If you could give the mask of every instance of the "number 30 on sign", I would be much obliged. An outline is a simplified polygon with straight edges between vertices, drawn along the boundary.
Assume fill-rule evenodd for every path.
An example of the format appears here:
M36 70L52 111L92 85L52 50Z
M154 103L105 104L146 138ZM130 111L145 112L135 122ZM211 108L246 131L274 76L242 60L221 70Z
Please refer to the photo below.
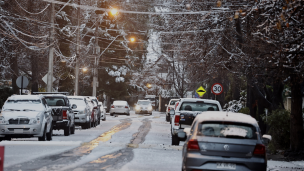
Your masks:
M211 89L213 94L218 95L220 95L223 91L223 87L220 83L216 83L214 84L213 84Z

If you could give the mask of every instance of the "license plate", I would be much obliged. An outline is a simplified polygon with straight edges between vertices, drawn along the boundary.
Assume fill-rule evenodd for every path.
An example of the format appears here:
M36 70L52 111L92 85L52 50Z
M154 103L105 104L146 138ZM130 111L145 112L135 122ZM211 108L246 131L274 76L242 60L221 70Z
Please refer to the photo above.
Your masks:
M236 169L236 164L230 163L217 163L217 168L223 169L227 169L234 170Z
M117 106L117 108L124 108L121 106Z
M23 133L23 129L14 129L14 133Z

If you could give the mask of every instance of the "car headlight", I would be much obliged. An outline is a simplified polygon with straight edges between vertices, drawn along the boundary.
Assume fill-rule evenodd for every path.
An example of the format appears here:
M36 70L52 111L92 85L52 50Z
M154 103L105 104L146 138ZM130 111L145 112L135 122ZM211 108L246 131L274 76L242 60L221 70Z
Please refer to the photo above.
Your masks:
M135 108L136 110L140 110L140 106L136 106Z
M78 115L79 114L85 114L86 112L84 109L83 111L79 111Z
M7 122L3 116L0 116L0 124L8 124L8 120Z
M37 114L36 118L31 118L29 124L40 124L41 120L41 114Z
M150 106L149 105L148 110L152 110L152 106Z

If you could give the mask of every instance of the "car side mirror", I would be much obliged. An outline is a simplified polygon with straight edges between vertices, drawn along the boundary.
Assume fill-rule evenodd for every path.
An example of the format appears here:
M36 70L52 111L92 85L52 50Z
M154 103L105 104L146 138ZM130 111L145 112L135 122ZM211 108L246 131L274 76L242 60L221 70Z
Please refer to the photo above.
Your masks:
M264 134L262 137L262 139L265 145L268 145L269 143L272 139L271 135Z
M170 111L170 115L175 115L175 113L174 109L171 109Z
M183 130L186 134L187 136L190 135L190 128L184 128L184 130Z
M74 103L72 106L72 109L76 109L77 107L76 103L75 105Z
M166 107L169 105L165 104L165 108Z

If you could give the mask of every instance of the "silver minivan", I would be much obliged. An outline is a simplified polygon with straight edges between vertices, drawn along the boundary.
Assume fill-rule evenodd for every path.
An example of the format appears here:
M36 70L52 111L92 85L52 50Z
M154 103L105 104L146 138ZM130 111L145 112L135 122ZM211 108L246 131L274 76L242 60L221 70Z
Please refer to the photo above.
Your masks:
M182 170L185 171L200 170L217 171L221 170L225 171L229 170L238 171L266 171L267 167L267 162L265 145L266 139L270 140L272 136L266 135L262 136L257 122L255 119L248 115L237 113L230 113L217 111L212 112L210 111L196 117L190 129L185 127L184 131L187 135L187 139L183 147L183 155Z

